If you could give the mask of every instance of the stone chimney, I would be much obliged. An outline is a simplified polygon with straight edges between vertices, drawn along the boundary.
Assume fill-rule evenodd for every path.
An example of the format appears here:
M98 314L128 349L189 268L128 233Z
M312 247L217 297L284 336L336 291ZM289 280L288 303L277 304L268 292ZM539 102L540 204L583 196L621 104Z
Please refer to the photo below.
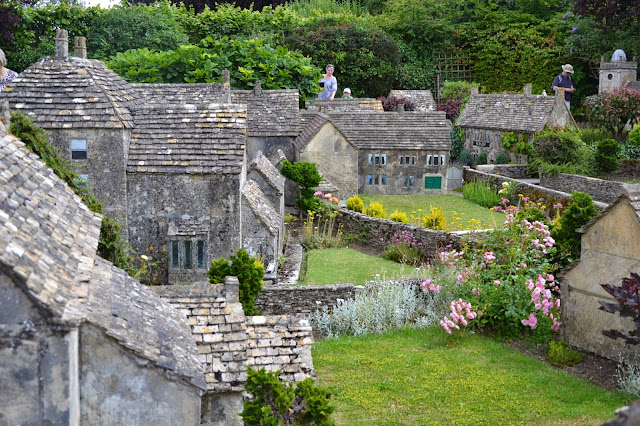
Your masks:
M55 42L56 49L55 58L60 59L68 58L68 34L67 30L60 29L56 29L56 33Z
M398 103L396 107L398 114L401 118L404 117L405 111L405 104L403 103Z
M555 100L556 106L560 105L561 104L565 104L565 88L559 87L555 92Z
M525 84L524 85L524 95L527 96L531 96L532 94L532 83L527 83Z
M261 82L262 81L258 80L255 82L254 89L254 95L256 96L260 96L262 95L262 91Z
M74 56L78 58L85 59L87 59L86 46L86 38L81 36L76 36L74 39Z

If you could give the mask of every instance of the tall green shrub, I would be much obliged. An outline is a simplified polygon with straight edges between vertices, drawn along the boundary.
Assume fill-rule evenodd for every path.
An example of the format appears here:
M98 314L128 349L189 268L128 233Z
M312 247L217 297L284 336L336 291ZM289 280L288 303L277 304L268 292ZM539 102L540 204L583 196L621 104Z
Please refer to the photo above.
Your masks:
M328 389L314 385L313 379L309 378L295 384L287 382L283 383L278 377L280 372L269 372L264 369L258 371L248 368L245 389L250 397L244 400L244 409L241 414L244 423L248 425L334 425L330 415L335 410L330 401L331 393Z
M564 263L568 263L573 260L579 258L581 247L581 235L576 230L584 225L595 216L598 212L590 195L577 191L572 192L573 201L563 213L559 220L552 230L551 235L553 237L560 252L559 256L565 256Z
M315 163L300 161L292 163L287 160L283 160L281 171L282 175L299 185L301 197L295 200L298 207L302 212L313 211L317 211L321 206L321 201L314 196L314 188L318 186L323 177L318 173Z
M495 189L481 181L467 182L463 187L463 197L483 207L490 208L501 204L501 200Z
M259 311L255 306L254 302L262 288L262 282L264 275L264 268L262 263L257 259L251 256L243 249L239 249L236 254L230 257L230 262L222 257L213 262L207 273L210 283L223 283L226 276L236 276L239 282L239 299L244 309L245 315L258 315Z
M604 139L597 144L597 149L595 155L596 166L600 172L611 172L617 169L619 165L617 158L620 147L618 143L613 139Z

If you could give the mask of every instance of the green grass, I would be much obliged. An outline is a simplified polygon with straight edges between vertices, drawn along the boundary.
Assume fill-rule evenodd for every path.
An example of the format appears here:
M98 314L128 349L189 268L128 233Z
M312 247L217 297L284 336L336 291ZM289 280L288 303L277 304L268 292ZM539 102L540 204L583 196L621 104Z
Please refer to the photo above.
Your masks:
M420 330L406 329L386 334L323 340L315 343L312 353L319 384L332 388L337 409L333 416L337 424L349 425L504 424L565 425L570 424L598 424L613 416L614 410L635 399L631 395L607 391L481 336L469 335L457 339L446 334L438 327Z
M308 252L306 276L300 285L314 285L344 283L349 283L361 285L370 280L390 279L404 277L415 277L417 273L413 267L386 260L376 256L367 255L347 248L331 248L327 249L312 250Z
M410 217L424 216L430 214L430 206L436 207L442 209L448 224L461 223L460 229L466 229L468 225L468 220L474 219L480 221L479 227L483 229L494 227L496 223L502 223L504 220L504 215L493 212L469 201L457 194L402 195L381 195L359 194L367 206L374 201L380 201L389 215L396 209L407 214Z

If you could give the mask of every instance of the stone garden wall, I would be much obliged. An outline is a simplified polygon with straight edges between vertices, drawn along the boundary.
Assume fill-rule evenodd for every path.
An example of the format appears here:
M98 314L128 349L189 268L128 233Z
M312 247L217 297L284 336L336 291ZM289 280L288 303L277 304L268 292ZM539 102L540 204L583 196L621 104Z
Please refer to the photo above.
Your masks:
M504 164L500 165L492 164L486 165L480 165L476 166L476 170L489 174L494 174L503 176L515 179L520 179L527 178L527 170L528 166L520 164Z
M338 284L334 285L299 286L283 285L279 285L265 286L254 303L262 315L275 315L297 313L313 313L318 307L325 306L332 306L336 303L337 299L347 299L355 297L356 294L364 288L363 286L355 286L352 284Z
M553 189L547 188L542 185L535 185L519 181L516 183L519 185L518 192L529 198L530 200L543 203L549 206L559 202L566 206L572 201L572 196L568 193ZM503 182L511 182L515 180L505 176L485 173L481 171L465 167L463 171L463 178L465 182L478 181L482 181L487 183L496 187L501 187ZM594 199L595 208L602 210L609 204L606 202L598 201Z
M540 185L546 188L569 193L576 191L584 192L591 195L593 199L602 202L609 204L615 200L621 192L623 183L570 174L559 174L555 176L541 175L540 181Z
M342 230L344 234L351 234L355 236L361 236L369 241L366 243L383 249L387 245L384 241L389 241L393 239L394 235L399 235L403 231L411 233L418 242L422 243L423 250L428 258L435 258L438 248L443 248L450 244L454 247L459 247L463 233L439 231L429 229L391 221L387 219L374 218L364 214L348 210L344 208L339 208L340 213L336 218L336 224L342 226Z

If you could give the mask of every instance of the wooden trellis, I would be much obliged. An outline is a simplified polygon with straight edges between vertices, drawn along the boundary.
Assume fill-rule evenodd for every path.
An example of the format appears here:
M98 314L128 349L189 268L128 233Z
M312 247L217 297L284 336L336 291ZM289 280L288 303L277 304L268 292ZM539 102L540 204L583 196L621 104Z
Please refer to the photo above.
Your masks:
M463 52L441 52L436 54L436 66L437 70L434 80L434 84L437 104L440 104L440 90L444 81L459 81L459 80L471 82L473 79L471 59L470 55Z

